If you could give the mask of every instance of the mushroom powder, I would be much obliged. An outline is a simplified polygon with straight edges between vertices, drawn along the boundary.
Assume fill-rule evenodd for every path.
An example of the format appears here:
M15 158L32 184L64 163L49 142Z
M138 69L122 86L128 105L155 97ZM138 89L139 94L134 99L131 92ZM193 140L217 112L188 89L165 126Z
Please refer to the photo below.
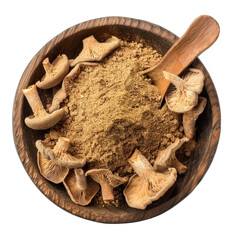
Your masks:
M178 138L183 138L180 115L169 110L166 105L160 108L160 94L156 86L154 86L151 79L145 75L141 75L138 73L154 65L161 60L161 55L155 50L143 42L131 42L121 41L120 47L107 56L106 58L95 66L85 66L81 67L81 71L77 78L66 84L67 97L62 104L66 112L65 116L62 121L50 129L50 132L46 134L45 142L48 144L55 143L59 136L63 136L69 138L71 142L69 150L73 156L86 159L86 163L84 170L96 168L104 168L109 169L116 174L123 177L131 175L133 171L127 160L137 147L151 163L153 163L159 149L164 149Z

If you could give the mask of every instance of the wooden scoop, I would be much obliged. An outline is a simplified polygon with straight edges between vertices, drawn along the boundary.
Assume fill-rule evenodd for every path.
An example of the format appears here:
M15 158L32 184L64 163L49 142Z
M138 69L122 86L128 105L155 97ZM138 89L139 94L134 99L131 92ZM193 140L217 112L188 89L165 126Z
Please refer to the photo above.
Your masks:
M197 56L214 43L217 38L219 34L219 26L217 22L211 17L206 15L202 15L195 19L186 32L181 38L177 40L164 56L162 60L155 66L144 71L141 73L147 73L154 81L160 92L163 101L163 99L169 85L171 83L165 79L162 72L167 71L172 73L178 75L197 58Z

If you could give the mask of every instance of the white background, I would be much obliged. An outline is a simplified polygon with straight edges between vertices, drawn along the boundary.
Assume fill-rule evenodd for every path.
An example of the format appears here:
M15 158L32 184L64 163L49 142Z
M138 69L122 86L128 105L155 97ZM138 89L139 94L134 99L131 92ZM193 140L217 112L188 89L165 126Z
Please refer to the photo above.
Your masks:
M0 1L0 24L1 28L0 47L1 91L0 95L1 113L1 131L0 184L1 188L0 207L0 218L1 222L0 239L124 239L218 239L239 239L240 215L239 173L240 169L239 143L240 133L239 129L240 65L240 14L237 0L219 1L202 0L198 1L177 0L159 1L132 1L128 0L114 1L99 0L79 1L44 1L22 1ZM32 182L22 166L14 147L12 132L12 107L15 93L18 83L25 68L32 58L43 45L62 31L78 23L95 18L109 16L122 16L142 19L159 25L181 36L195 18L203 14L209 14L220 23L221 31L218 41L199 57L208 70L215 84L220 100L222 116L222 128L221 137L215 157L211 166L204 178L197 187L185 200L167 212L157 217L137 223L111 225L98 223L82 219L66 212L55 205L42 194Z

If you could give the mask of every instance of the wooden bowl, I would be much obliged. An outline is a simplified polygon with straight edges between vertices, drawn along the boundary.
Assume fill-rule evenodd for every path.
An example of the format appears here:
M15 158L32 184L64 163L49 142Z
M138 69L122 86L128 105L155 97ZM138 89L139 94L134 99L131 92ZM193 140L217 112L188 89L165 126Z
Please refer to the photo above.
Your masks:
M191 193L203 177L211 163L216 150L220 134L220 110L219 103L216 91L212 81L207 71L201 62L197 58L191 66L201 69L205 75L205 86L202 95L208 99L207 106L204 111L200 116L197 123L197 143L196 148L189 161L186 174L178 179L172 188L161 198L150 205L144 210L133 209L125 205L120 208L95 206L91 205L84 207L74 204L70 199L65 189L62 184L53 184L42 177L39 172L37 165L37 152L35 146L35 141L43 138L45 131L35 131L27 127L24 122L25 117L31 114L30 108L22 93L23 89L34 83L43 76L44 72L42 65L43 58L49 57L51 60L56 58L59 54L65 53L69 58L75 58L78 54L82 46L82 40L93 34L100 42L113 35L121 39L138 41L142 39L162 54L165 54L172 44L178 39L174 34L159 26L145 21L121 17L108 17L88 21L72 27L66 30L47 43L33 58L24 72L18 86L15 98L13 110L13 131L16 148L20 158L27 172L34 183L44 195L57 205L71 213L84 218L100 222L113 223L133 222L150 218L158 215L173 207ZM41 97L41 91L39 93Z

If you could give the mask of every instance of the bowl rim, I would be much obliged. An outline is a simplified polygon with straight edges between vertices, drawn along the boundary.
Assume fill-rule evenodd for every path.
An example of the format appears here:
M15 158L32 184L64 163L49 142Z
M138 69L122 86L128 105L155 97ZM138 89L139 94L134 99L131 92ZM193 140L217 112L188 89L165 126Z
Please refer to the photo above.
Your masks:
M161 214L170 209L181 201L192 192L201 180L207 171L213 159L219 141L221 125L221 117L219 101L216 90L209 74L204 66L199 59L196 59L197 66L203 71L206 77L205 87L209 97L212 114L212 125L208 148L196 175L189 180L181 192L177 194L177 199L174 197L160 205L150 209L140 210L136 210L136 214L131 215L120 212L112 215L110 210L106 210L110 213L109 217L102 213L101 217L98 213L92 212L87 212L82 208L76 207L76 204L66 200L57 193L46 182L46 181L35 168L28 154L24 149L24 143L22 127L21 127L23 123L22 118L23 98L22 89L27 87L30 79L29 69L34 69L34 66L38 65L44 57L48 55L51 47L59 43L64 39L86 29L89 29L106 26L121 26L135 28L141 31L148 31L159 37L160 37L173 44L178 38L175 34L164 28L153 23L142 20L132 18L112 16L93 19L77 24L65 30L52 39L42 47L32 59L24 71L17 88L13 105L12 122L14 141L17 152L22 163L29 176L33 182L46 197L58 206L67 211L73 214L86 219L106 223L119 223L134 222L151 218Z

